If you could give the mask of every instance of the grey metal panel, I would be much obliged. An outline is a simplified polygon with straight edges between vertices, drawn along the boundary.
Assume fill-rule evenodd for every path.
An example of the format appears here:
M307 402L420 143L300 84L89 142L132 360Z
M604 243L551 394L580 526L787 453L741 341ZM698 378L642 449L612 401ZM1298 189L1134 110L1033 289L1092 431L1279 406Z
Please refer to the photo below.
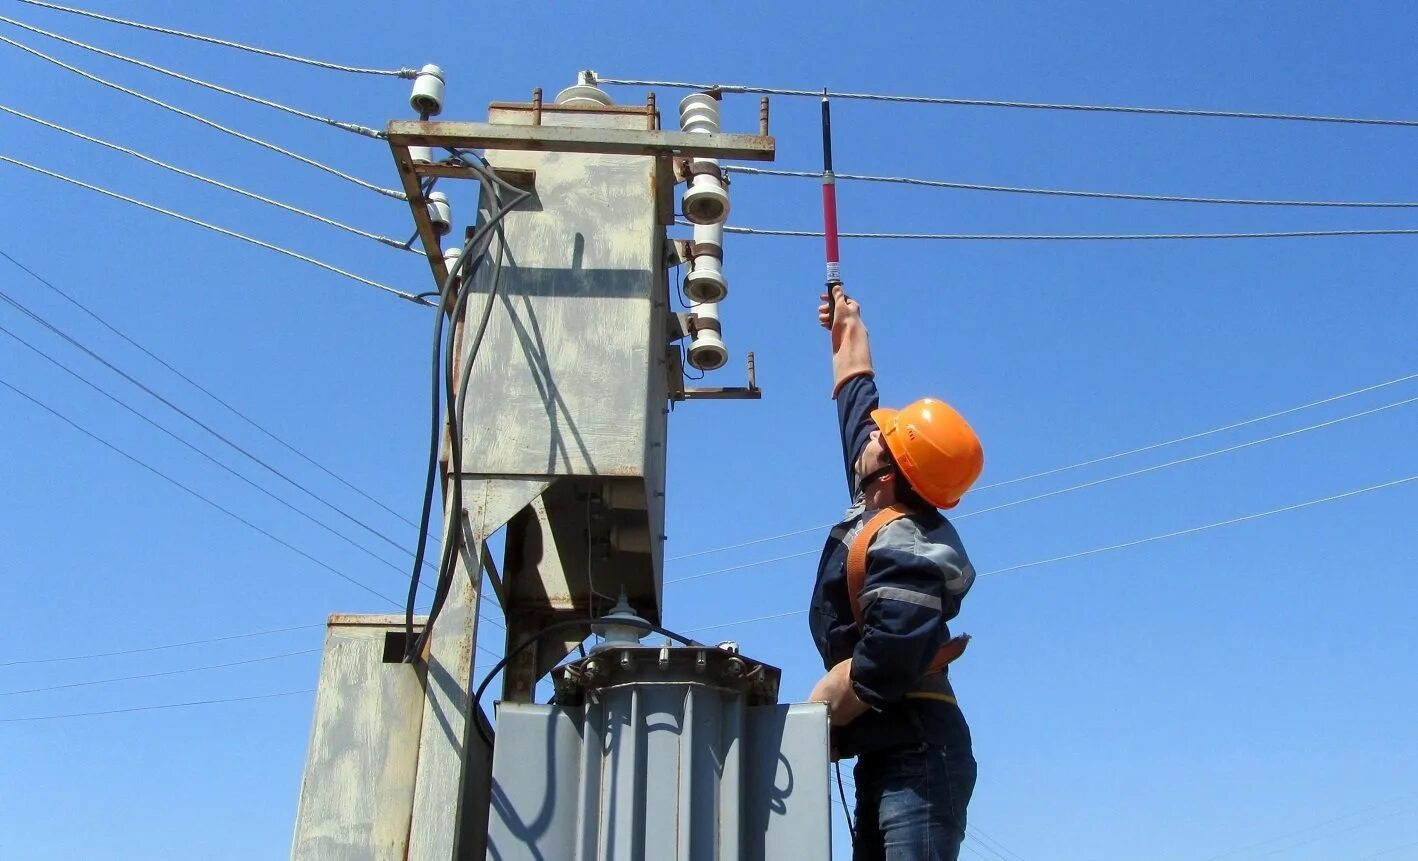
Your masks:
M382 663L386 632L405 630L402 616L330 616L316 697L309 751L300 795L291 855L292 861L403 861L410 823L422 712L420 681L415 667L400 663Z
M774 859L830 860L831 856L831 786L829 776L829 722L826 705L819 703L803 703L749 708L747 714L747 769L744 811L745 858L755 861Z
M571 859L578 844L578 792L581 788L582 715L552 706L524 703L499 703L497 709L497 737L493 760L493 783L486 858L490 861L508 861L525 858L550 859Z
M827 714L822 704L743 708L742 696L695 685L645 683L605 691L583 709L525 704L500 704L493 770L493 805L488 838L487 861L574 859L578 861L765 861L783 859L826 861L830 856Z
M663 231L657 220L653 182L655 161L647 157L489 151L487 157L495 167L532 170L536 172L535 197L505 218L506 246L500 276L493 265L479 269L465 319L478 321L494 276L500 292L469 384L472 395L465 437L471 472L497 476L643 475L645 449L643 417L650 363L662 357L663 340L651 346L653 310L663 317ZM623 116L549 115L546 122L613 124L637 119ZM532 127L512 125L513 134L531 133ZM524 122L525 114L505 118L511 123ZM594 134L610 134L614 129L596 128Z

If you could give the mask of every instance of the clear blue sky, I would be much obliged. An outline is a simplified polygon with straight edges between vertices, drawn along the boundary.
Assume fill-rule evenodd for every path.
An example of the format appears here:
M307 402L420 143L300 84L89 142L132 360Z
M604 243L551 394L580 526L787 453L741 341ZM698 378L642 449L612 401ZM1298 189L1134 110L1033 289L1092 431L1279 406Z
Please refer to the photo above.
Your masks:
M1418 687L1411 661L1418 644L1418 482L1230 526L979 579L958 626L977 638L954 675L982 763L966 857L1105 861L1287 858L1298 861L1418 858ZM532 15L507 3L413 10L301 0L277 4L87 1L95 9L361 66L440 64L449 72L448 118L484 119L486 102L555 92L586 66L606 75L981 98L1415 118L1412 4L1098 3L833 6L788 2L688 19L657 5L595 4ZM1244 420L1418 371L1418 237L1208 242L1096 243L845 242L844 271L871 327L884 397L897 403L931 393L956 403L985 439L988 484ZM16 691L318 650L326 613L384 611L377 600L157 478L0 387L0 598L8 629L0 659L0 720L262 695L313 687L318 652L156 678L21 694ZM0 163L0 247L374 497L415 518L424 452L429 312L309 266ZM302 694L237 703L0 725L0 857L17 859L276 858L288 850L313 701ZM1007 185L1191 195L1338 200L1418 200L1413 161L1418 129L840 102L834 106L838 170ZM763 402L683 405L671 417L669 556L826 524L844 507L823 336L813 323L821 245L810 239L730 237L724 326L735 359L715 383L737 385L743 352L756 350ZM991 571L1289 506L1418 474L1414 404L1270 442L959 521L977 569ZM0 102L389 236L410 231L404 205L227 138L0 45ZM1418 213L1093 201L842 184L844 230L1089 233L1418 227ZM0 151L309 253L403 290L428 289L422 261L0 114ZM392 595L405 578L259 495L0 334L0 377L303 550ZM407 81L329 73L7 3L3 13L255 93L368 126L407 116ZM384 145L207 93L0 25L0 33L387 186L398 184ZM0 288L116 360L166 395L407 545L413 531L235 420L1 259ZM808 555L666 586L665 621L682 630L804 609L815 561ZM1412 380L1271 421L1096 466L979 492L960 513L1285 432L1418 396ZM4 305L0 322L339 530L347 525L262 475ZM784 698L804 697L819 669L802 614L712 630L784 670ZM814 229L821 224L814 182L742 176L733 186L733 225ZM811 170L820 163L815 100L774 100L780 167ZM813 550L821 536L808 534L667 564L667 580ZM304 630L120 657L10 666L9 662L121 650L302 624ZM726 126L752 130L757 98L726 101ZM721 24L712 35L684 32L697 19Z

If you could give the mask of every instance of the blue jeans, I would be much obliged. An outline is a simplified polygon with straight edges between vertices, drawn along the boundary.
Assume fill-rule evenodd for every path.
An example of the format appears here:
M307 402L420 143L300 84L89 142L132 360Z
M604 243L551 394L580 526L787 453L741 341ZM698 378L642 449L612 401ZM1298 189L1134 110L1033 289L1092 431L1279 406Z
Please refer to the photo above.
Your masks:
M956 861L965 834L966 811L976 780L976 763L968 745L949 748L921 743L909 748L861 756L855 768L856 797L856 832L853 861Z

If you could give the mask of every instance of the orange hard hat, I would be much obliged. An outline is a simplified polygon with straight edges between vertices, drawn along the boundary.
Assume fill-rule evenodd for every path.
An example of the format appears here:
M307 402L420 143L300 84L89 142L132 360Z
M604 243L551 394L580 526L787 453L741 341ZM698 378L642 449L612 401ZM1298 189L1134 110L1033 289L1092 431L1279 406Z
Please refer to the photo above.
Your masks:
M982 472L984 461L982 446L974 431L961 415L945 402L925 397L899 410L875 409L870 416L880 429L882 440L909 484L926 501L939 509L953 508Z

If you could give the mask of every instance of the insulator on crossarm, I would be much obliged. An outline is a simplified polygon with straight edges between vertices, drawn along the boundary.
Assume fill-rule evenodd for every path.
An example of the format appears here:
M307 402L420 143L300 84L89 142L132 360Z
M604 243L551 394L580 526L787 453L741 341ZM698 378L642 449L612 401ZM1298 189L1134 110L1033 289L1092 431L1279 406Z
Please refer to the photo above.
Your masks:
M427 210L430 221L436 233L441 236L451 232L451 209L446 193L439 191L434 191L427 196Z
M442 112L445 90L444 72L436 65L430 64L422 67L415 78L410 99L411 108L422 117L436 116Z
M687 359L690 365L702 371L712 371L722 367L728 360L728 351L723 339L717 303L696 303L689 307L689 327L691 331L691 342L687 352Z
M715 224L695 224L693 241L689 248L690 268L685 280L685 292L688 299L695 303L719 303L727 297L728 287L723 271L723 227L721 223Z
M599 106L606 107L613 105L612 97L596 85L594 72L583 71L578 74L577 84L562 90L556 95L556 103L561 105L593 107Z
M457 264L461 256L464 252L463 246L451 246L443 250L443 257L446 270L451 273Z
M683 195L681 207L686 219L695 224L719 224L725 220L729 212L729 199L717 159L695 158L690 163L689 187ZM686 133L714 134L720 131L720 120L718 100L714 95L707 93L694 93L680 101L680 127Z

